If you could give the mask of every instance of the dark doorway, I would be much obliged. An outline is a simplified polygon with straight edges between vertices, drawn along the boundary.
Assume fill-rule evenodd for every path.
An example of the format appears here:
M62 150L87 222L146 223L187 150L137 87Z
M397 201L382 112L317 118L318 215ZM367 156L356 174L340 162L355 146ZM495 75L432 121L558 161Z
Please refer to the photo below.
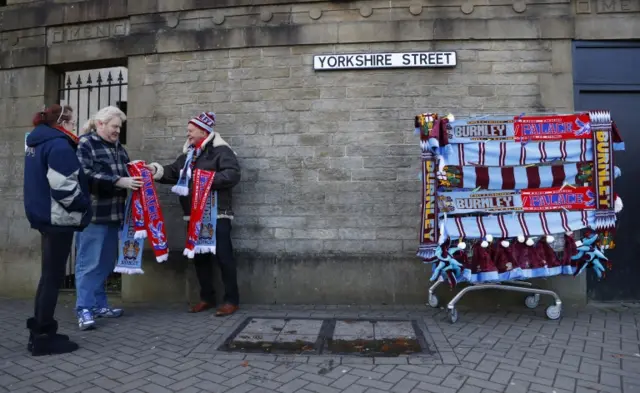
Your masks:
M575 109L580 111L598 109L609 110L621 133L625 144L625 152L616 152L614 164L622 170L622 176L615 181L615 191L622 199L624 207L619 217L615 241L616 247L606 253L613 265L613 270L608 272L604 281L599 281L591 273L588 278L588 296L590 300L603 301L640 301L640 288L635 281L640 275L640 264L638 260L638 252L640 244L640 228L634 219L640 216L640 209L637 202L640 198L640 190L636 182L640 177L640 160L638 156L640 149L640 135L637 131L637 117L640 110L640 74L637 69L640 62L640 41L634 42L575 42L573 55L574 75Z
M110 68L88 69L75 69L61 73L59 83L58 100L60 104L69 105L74 109L76 124L75 132L78 133L88 119L103 107L112 105L119 107L126 115L128 107L127 103L128 91L128 71L126 67L116 66ZM62 290L75 290L75 264L76 258L74 241L74 248L68 261L65 279L62 285ZM107 280L106 289L110 292L121 292L121 273L112 273ZM125 121L120 134L120 142L125 145L127 141L127 130Z

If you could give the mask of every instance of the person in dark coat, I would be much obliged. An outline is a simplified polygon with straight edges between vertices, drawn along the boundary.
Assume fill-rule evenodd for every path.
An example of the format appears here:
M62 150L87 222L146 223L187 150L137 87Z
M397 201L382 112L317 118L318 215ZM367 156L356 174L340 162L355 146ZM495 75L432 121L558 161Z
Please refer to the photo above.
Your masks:
M216 307L216 301L213 280L213 260L216 260L221 270L221 276L225 289L224 304L217 309L216 316L231 315L239 309L239 295L236 262L234 258L231 237L231 224L234 214L232 208L232 188L239 183L241 177L239 164L235 153L219 134L214 131L215 113L205 112L189 121L187 129L187 139L182 153L173 164L163 166L157 163L152 163L148 166L157 182L177 185L188 156L193 157L187 170L192 171L196 169L216 171L211 190L218 192L218 212L216 228L216 254L195 254L194 264L200 287L200 303L190 309L190 312L200 312ZM190 219L191 194L179 197L186 221Z
M54 317L60 287L64 279L67 261L70 254L74 232L81 232L90 222L92 213L88 182L81 168L76 153L79 138L73 133L73 113L71 107L54 105L36 114L33 120L34 129L27 137L26 144L24 174L24 205L27 218L33 228L41 233L41 274L35 298L34 316L26 321L30 334L28 349L33 356L68 353L76 350L79 346L64 335L58 334L58 324Z

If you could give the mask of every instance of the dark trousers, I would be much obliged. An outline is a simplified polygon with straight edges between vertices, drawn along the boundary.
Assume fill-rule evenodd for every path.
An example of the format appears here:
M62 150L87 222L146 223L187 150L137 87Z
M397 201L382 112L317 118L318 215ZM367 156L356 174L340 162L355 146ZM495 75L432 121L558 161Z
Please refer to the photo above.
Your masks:
M194 264L200 287L200 296L201 300L210 304L215 304L216 302L213 278L213 262L216 261L220 268L222 281L224 285L225 293L223 298L225 303L229 303L235 305L239 305L239 293L237 281L237 267L233 253L233 249L231 239L231 219L218 219L216 226L216 254L196 254L194 258Z
M43 232L41 236L41 250L42 254L41 265L41 275L37 289L35 300L35 305L34 316L36 325L35 329L40 331L37 333L49 333L57 324L54 318L60 287L64 279L67 260L71 251L73 236L74 232L61 232L45 233Z

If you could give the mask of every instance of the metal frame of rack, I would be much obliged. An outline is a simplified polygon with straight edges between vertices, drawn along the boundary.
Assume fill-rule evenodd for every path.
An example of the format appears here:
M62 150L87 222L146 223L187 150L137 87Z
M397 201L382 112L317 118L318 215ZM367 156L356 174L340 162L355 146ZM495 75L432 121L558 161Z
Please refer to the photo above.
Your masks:
M556 320L561 317L562 309L562 302L559 296L553 291L533 287L532 283L525 281L504 281L500 282L480 283L472 284L464 288L452 298L447 305L448 318L451 323L456 323L458 319L457 309L455 307L465 294L479 290L492 289L530 294L525 299L525 306L531 309L536 308L539 304L541 294L542 295L550 296L554 298L555 303L547 307L546 312L546 316L552 320ZM435 293L436 288L445 281L440 277L429 289L429 294L428 305L435 308L439 307L439 300Z

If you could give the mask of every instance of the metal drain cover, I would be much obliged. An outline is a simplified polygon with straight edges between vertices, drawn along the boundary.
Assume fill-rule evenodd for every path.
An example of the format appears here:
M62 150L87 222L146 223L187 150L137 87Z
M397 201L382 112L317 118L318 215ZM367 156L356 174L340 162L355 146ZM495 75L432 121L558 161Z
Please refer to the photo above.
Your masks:
M232 352L311 355L337 355L391 357L406 355L424 355L433 354L425 338L425 333L416 320L331 319L285 318L274 318L250 317L243 321L237 329L223 343L217 350Z

